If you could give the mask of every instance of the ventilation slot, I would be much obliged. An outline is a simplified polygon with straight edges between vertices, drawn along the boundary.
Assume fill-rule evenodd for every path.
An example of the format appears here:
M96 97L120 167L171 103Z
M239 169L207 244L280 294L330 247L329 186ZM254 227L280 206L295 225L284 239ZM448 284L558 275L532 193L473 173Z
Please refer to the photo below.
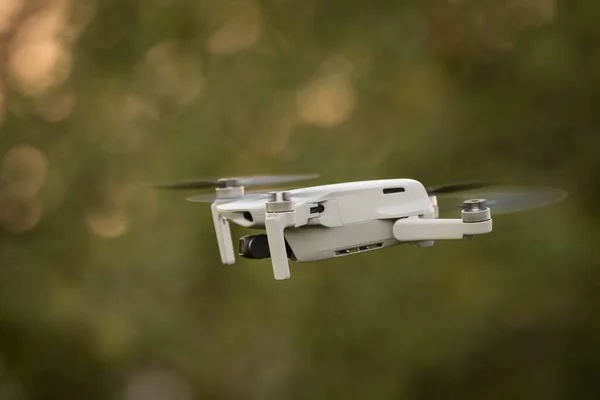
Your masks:
M393 188L384 188L383 191L384 194L389 194L405 192L405 189L402 187L397 187Z
M371 244L363 246L349 248L336 251L336 256L350 255L351 254L368 251L377 249L383 247L383 243L381 242L379 243Z
M363 246L359 247L359 251L364 251L371 250L375 249L380 248L383 246L383 243L375 243L377 244L366 245L368 246Z

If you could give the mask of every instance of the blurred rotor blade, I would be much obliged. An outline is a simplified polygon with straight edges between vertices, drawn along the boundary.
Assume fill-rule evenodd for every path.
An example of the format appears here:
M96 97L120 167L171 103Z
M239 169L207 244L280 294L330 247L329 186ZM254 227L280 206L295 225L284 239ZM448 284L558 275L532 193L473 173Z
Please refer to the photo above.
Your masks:
M496 182L490 181L473 181L475 182L470 182L454 183L436 186L426 187L427 192L431 195L437 195L454 193L477 189L493 185Z
M149 183L143 186L158 189L203 189L214 188L218 186L220 180L210 179L204 180L195 180L175 182L163 183Z
M209 194L204 194L191 196L185 199L188 201L199 203L212 203L217 199L217 195L214 193L207 193ZM249 200L266 198L270 195L268 193L261 191L255 192L247 192L243 197L235 198L231 198L232 201L240 199L247 199Z
M306 174L304 175L280 175L252 176L248 177L234 178L240 186L251 187L273 185L280 185L286 183L315 179L321 176L318 174Z
M250 187L273 185L277 185L292 182L314 179L321 176L317 174L310 174L306 175L273 175L223 178L218 178L202 179L176 182L162 183L151 183L144 186L159 189L170 189L176 190L199 189L235 187L241 186Z
M463 200L474 199L485 199L488 207L490 208L492 216L497 215L502 215L535 209L556 203L562 201L568 196L567 192L561 189L540 187L533 188L523 188L499 190L494 192L477 192L466 194L450 199L439 198L438 201L440 212L456 211L461 209Z
M217 201L217 195L213 193L209 193L207 194L197 195L186 198L187 201L199 203L213 203L216 199Z

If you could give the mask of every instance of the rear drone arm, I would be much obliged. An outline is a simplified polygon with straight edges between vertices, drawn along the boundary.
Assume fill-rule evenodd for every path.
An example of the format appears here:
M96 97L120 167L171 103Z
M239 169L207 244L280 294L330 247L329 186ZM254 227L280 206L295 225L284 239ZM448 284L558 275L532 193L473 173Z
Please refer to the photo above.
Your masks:
M423 219L416 217L397 220L393 227L393 234L396 240L403 242L410 242L432 240L445 240L462 239L466 236L470 236L484 234L491 232L492 228L492 220L477 222L466 223L461 219Z
M403 218L396 221L393 226L393 235L398 241L405 242L409 242L429 240L451 240L461 239L475 235L485 234L492 231L492 221L489 208L485 207L485 203L481 200L473 200L466 203L462 213L462 219L427 219L416 217Z

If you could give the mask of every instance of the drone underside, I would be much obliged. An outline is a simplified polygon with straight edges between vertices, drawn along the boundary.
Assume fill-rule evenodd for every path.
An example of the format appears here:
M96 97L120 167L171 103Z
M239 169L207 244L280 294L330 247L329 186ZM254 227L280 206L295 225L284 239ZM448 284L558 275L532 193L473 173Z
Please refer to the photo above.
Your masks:
M265 186L271 187L319 177L314 175L284 175L213 179L151 185L156 188L197 190L211 188L215 189L214 194L191 196L188 201L210 203L222 264L234 264L235 254L229 223L267 232L240 238L237 255L252 259L271 258L275 280L290 279L289 261L308 262L362 253L404 243L412 243L422 247L432 246L436 240L456 240L492 232L491 210L496 214L504 214L542 206L562 199L567 195L563 190L544 188L527 188L469 195L472 191L491 185L491 182L475 182L426 187L414 179L389 179L339 183L287 190L247 192L245 188ZM440 218L440 212L455 211L457 216L460 209L460 218ZM438 204L440 196L455 196L454 201L447 204Z

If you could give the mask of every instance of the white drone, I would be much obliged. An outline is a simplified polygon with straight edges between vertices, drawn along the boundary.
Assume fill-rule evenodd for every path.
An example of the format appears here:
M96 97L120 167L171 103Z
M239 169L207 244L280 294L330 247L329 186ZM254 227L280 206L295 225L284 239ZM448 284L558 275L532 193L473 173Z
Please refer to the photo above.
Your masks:
M567 195L563 190L547 188L528 188L515 191L499 192L464 200L448 209L461 210L460 218L440 218L438 195L465 192L487 186L485 182L465 183L428 187L414 179L393 179L350 182L267 192L246 192L244 188L277 185L316 178L320 175L280 175L214 179L151 185L156 188L177 189L197 189L216 188L216 194L189 197L188 201L210 203L222 263L228 265L236 263L229 222L248 228L266 230L266 234L251 235L240 238L238 255L250 259L271 258L275 280L290 279L289 260L300 262L316 261L357 254L405 243L411 243L423 247L433 246L435 240L447 240L468 238L493 231L490 207L502 214L537 207L561 200Z

